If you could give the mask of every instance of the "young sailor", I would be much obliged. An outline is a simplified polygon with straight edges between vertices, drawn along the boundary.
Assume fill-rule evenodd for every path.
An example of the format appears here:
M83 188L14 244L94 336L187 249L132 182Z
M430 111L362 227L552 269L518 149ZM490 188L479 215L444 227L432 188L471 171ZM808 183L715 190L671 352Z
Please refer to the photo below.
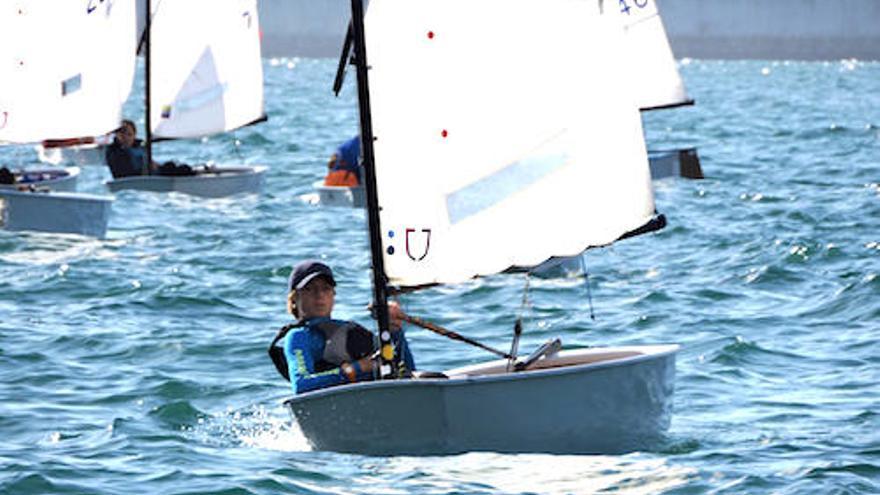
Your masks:
M114 178L143 175L149 175L153 170L155 166L145 167L145 153L140 140L136 138L136 127L133 121L125 119L114 133L114 141L105 149L105 160Z
M336 151L332 156L328 164L328 171L324 183L327 186L336 186L355 187L360 185L361 176L360 167L360 136L355 136L338 147Z
M269 354L279 372L290 381L295 393L302 393L335 385L374 379L374 335L356 322L333 320L331 315L335 299L335 281L330 267L318 261L308 260L298 263L294 268L289 279L287 305L288 312L297 318L298 322L282 327L270 346ZM398 304L392 301L389 305L389 312L392 340L403 357L402 367L409 372L415 371L414 361L402 331L401 311ZM281 347L276 344L283 340Z

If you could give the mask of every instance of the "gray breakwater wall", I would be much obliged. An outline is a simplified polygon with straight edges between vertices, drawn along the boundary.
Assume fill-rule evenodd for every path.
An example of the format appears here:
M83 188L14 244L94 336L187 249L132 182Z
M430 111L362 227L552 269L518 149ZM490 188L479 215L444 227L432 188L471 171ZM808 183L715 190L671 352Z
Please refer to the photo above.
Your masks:
M880 0L657 0L675 55L680 58L835 60L849 58L880 61ZM263 51L266 56L338 57L350 13L350 0L258 0L263 34ZM143 0L139 0L139 12L143 11ZM505 22L502 11L497 21Z

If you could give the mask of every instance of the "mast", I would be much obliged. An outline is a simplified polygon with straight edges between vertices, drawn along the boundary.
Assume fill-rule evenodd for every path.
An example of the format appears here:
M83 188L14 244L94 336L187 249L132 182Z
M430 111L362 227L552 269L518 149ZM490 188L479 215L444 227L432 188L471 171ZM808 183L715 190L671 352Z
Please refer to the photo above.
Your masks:
M151 21L151 0L145 0L145 18L144 36L145 76L145 140L144 144L145 150L145 158L142 173L148 175L152 162L152 153L151 146L152 142L151 127L151 45L150 41Z
M388 291L382 249L381 232L376 181L371 114L368 80L368 66L366 56L364 26L364 12L362 0L351 0L352 18L351 22L354 45L361 133L361 145L365 178L365 186L372 264L374 299L373 304L377 314L381 364L379 376L383 378L397 375L397 364L389 330L389 318L387 301Z

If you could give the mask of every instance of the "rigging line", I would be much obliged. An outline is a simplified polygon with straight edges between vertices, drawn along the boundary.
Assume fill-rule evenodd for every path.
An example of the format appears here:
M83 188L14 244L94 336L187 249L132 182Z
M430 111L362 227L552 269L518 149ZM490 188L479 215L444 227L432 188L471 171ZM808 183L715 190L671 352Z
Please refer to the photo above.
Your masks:
M428 330L452 339L461 341L488 351L499 356L509 359L513 358L510 354L498 350L481 343L435 324L404 313L400 316L402 320Z
M152 164L152 145L151 112L151 33L152 17L151 0L145 1L144 48L144 94L145 116L145 132L144 149L145 153L144 162L142 166L142 175L148 175Z
M511 372L514 368L515 361L518 353L519 342L522 332L522 324L523 316L528 304L528 295L530 279L530 272L526 270L525 277L525 283L520 311L514 326L514 336L511 344L510 357L508 360L507 371Z
M345 76L346 66L350 57L351 50L351 46L353 39L353 27L350 20L347 30L339 60L333 87L334 94L338 97L343 85Z
M136 50L136 55L141 54L144 46L145 41L146 29L146 24L143 30L141 31L138 42ZM163 0L159 0L156 5L156 7L153 11L152 17L155 17L155 12L158 12L160 6Z
M581 254L580 258L582 270L584 277L584 282L588 298L590 310L590 314L591 320L595 321L595 317L594 313L593 306L589 276L586 266L583 254Z

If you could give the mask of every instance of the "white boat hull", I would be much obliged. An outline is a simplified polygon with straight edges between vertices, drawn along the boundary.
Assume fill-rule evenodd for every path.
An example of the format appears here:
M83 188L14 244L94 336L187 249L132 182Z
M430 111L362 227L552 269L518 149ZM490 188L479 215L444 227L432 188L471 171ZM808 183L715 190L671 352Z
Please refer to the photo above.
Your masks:
M350 207L362 208L366 206L366 200L365 191L363 186L354 187L332 186L326 186L320 181L315 186L318 196L318 204L325 206Z
M254 167L213 167L206 171L198 171L197 175L181 176L157 175L124 177L105 182L110 191L117 192L124 190L138 190L156 192L177 192L201 197L216 198L248 193L259 193L262 189L264 174L268 167L262 166Z
M71 192L76 190L80 171L79 167L67 167L63 168L37 168L15 171L16 178L20 181L15 184L0 184L0 189L11 190L18 189L21 187L47 188L53 191L64 191ZM20 182L22 174L27 176L24 182Z
M103 238L106 234L113 198L108 196L99 196L79 193L59 192L37 192L0 189L0 227L13 231L33 231L72 234Z
M565 351L554 357L540 360L538 369L515 373L505 373L505 360L445 372L449 379L392 380L351 384L316 391L296 396L285 403L295 417L303 433L315 449L376 455L423 455L450 454L471 451L571 453L621 453L647 448L661 440L670 423L677 345L590 349Z
M681 177L693 179L700 179L704 178L696 148L687 148L685 149L648 151L648 155L652 179L656 180L668 177Z

